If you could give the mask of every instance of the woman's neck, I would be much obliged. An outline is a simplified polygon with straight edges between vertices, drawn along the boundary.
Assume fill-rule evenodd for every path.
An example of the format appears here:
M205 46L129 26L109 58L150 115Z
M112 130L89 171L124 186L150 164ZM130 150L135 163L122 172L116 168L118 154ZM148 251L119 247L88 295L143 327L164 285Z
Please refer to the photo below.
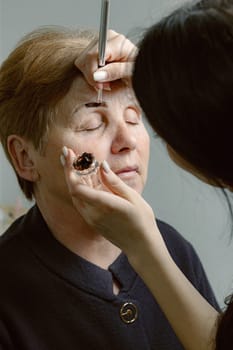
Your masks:
M72 203L63 203L63 205L42 205L39 201L37 204L51 232L56 239L68 249L74 253L104 269L107 269L112 262L118 257L121 252L121 250L96 232L87 224L77 210L73 207Z

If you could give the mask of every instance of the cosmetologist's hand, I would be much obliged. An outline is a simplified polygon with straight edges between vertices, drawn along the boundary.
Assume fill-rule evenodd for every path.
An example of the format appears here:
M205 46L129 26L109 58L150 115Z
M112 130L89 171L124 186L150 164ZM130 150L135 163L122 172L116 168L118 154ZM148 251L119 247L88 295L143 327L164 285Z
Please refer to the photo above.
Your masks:
M71 149L66 149L66 155L63 162L66 180L74 205L87 223L113 243L124 251L128 257L133 259L141 250L143 246L147 246L156 240L155 234L159 232L157 227L152 208L148 204L138 193L127 185L115 174L111 170L106 162L101 163L98 175L101 186L89 186L90 178L85 182L85 175L82 179L76 174L72 165L75 155Z
M94 39L77 59L74 64L81 70L85 77L88 83L93 86L98 87L98 83L105 83L104 85L108 87L109 84L105 84L118 79L130 79L132 74L133 67L134 61L138 51L136 46L128 39L123 35L116 32L112 30L108 30L108 37L106 47L106 52L105 57L106 65L98 69L98 40Z

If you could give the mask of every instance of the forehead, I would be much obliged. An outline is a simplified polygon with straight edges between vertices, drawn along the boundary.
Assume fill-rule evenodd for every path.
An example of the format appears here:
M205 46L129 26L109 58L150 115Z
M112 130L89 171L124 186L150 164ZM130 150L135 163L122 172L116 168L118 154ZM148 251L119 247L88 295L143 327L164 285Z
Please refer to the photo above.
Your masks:
M78 76L73 82L68 93L62 100L60 105L61 109L71 113L73 112L75 108L84 104L92 102L97 102L97 91L91 86L90 86L82 76ZM136 103L136 100L134 96L133 90L127 86L125 82L121 80L111 83L111 91L103 91L103 102L107 102L107 105L111 106L116 103L121 103L122 105L130 103Z

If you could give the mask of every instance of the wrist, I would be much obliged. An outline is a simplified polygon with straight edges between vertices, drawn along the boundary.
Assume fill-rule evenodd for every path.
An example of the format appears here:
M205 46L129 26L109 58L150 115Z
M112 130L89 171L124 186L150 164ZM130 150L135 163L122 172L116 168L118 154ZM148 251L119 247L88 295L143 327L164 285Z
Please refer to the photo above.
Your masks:
M152 269L157 272L171 261L171 257L168 251L165 243L161 235L157 227L152 230L146 235L136 244L129 250L127 256L130 263L135 270L139 275L143 275L146 270L150 270Z

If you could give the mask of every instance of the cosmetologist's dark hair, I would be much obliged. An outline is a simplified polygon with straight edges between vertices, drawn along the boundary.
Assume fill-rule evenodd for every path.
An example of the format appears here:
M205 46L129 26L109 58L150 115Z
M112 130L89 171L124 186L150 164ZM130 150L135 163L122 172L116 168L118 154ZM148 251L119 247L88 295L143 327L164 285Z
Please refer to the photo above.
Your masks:
M186 5L150 28L140 44L133 77L133 85L138 99L153 129L183 158L209 179L217 182L221 181L233 188L232 146L233 124L233 1L207 0L190 5Z
M139 52L135 65L133 77L133 85L136 95L147 118L152 127L173 150L207 179L216 184L224 184L228 187L233 188L233 148L232 144L233 136L233 1L227 0L204 0L183 6L150 28L146 33L139 46ZM216 349L231 349L233 342L233 303L230 302L227 310L220 319L219 327L216 339Z

